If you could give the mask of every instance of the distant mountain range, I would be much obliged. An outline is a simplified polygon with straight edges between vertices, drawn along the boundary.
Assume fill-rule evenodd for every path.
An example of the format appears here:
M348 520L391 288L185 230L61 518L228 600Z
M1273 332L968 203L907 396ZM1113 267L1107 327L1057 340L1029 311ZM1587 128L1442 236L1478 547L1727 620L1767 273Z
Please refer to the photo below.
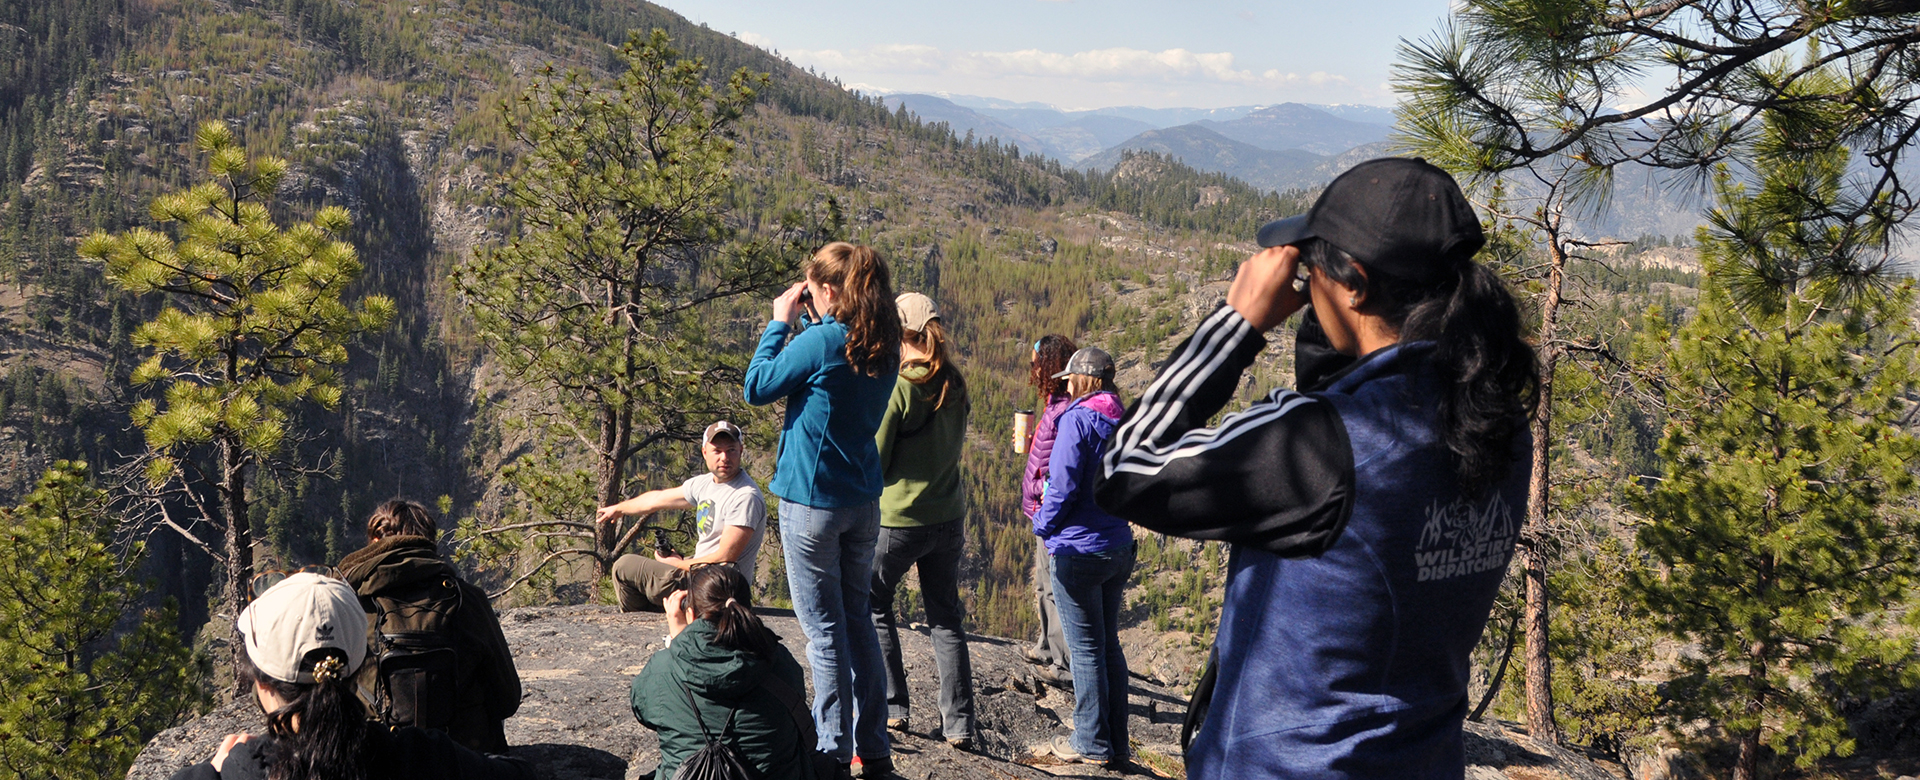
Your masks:
M1208 109L1123 107L1077 110L964 95L895 94L884 96L889 108L902 105L928 122L946 122L956 134L994 138L1086 170L1109 170L1129 152L1148 151L1169 155L1200 171L1224 173L1260 188L1278 191L1318 188L1359 161L1392 154L1393 109L1373 106L1288 103ZM1606 213L1593 220L1594 234L1626 238L1647 234L1684 236L1700 223L1703 203L1696 190L1644 172L1622 171Z

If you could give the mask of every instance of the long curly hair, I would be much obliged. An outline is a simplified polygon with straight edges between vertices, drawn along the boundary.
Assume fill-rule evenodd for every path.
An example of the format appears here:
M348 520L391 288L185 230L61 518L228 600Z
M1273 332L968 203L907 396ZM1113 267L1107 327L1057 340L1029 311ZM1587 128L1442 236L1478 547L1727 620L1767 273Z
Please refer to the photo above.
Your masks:
M1065 393L1065 379L1054 379L1053 374L1063 371L1072 354L1079 349L1071 339L1063 335L1049 334L1036 341L1030 368L1029 383L1038 390L1044 401Z
M934 407L936 411L943 409L949 400L955 400L965 405L968 399L966 382L957 365L952 363L948 350L948 339L938 318L929 320L921 331L904 330L904 340L927 354L925 358L903 359L901 365L903 369L912 365L927 366L928 372L917 380L908 380L923 385L931 382L939 382L940 391Z
M815 283L833 285L837 292L833 316L847 327L846 358L856 372L875 377L897 370L902 330L887 266L873 248L844 242L833 242L823 246L804 266L805 277Z
M1478 495L1504 478L1516 457L1514 440L1526 427L1539 400L1540 370L1534 350L1522 337L1518 305L1502 279L1479 263L1465 259L1433 282L1413 282L1370 268L1363 276L1354 257L1321 239L1311 239L1300 246L1302 263L1346 288L1369 295L1367 306L1398 332L1401 342L1432 341L1437 345L1430 359L1448 390L1437 397L1446 443L1453 456L1456 477L1468 495Z

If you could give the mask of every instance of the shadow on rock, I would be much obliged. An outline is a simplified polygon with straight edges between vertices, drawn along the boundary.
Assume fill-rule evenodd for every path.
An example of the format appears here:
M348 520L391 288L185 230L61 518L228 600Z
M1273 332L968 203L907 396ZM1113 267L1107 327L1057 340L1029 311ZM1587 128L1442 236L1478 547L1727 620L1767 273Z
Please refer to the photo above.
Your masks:
M537 780L620 780L626 776L628 766L626 761L607 751L582 745L546 743L516 746L511 749L511 755L526 760L532 765Z

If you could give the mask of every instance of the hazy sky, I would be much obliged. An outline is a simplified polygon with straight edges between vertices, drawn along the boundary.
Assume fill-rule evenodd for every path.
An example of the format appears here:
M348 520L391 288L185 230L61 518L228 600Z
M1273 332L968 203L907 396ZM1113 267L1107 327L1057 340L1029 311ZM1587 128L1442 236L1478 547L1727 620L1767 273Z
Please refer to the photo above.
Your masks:
M1323 0L1319 2L1221 2L1214 0L839 0L655 0L691 19L779 53L851 85L910 92L947 92L1053 104L1066 109L1123 105L1215 107L1283 102L1393 104L1387 83L1399 40L1426 37L1447 14L1448 0Z

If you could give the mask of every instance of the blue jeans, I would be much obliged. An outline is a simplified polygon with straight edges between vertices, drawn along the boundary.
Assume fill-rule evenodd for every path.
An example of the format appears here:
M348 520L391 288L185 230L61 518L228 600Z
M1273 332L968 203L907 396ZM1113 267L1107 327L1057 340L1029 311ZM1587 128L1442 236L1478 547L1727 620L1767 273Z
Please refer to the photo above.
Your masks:
M1070 659L1075 694L1074 727L1070 743L1079 754L1100 761L1129 759L1128 724L1128 670L1119 638L1119 620L1123 593L1135 563L1135 545L1131 543L1094 554L1066 553L1052 555L1055 600Z
M814 508L782 500L778 504L781 541L794 610L808 641L807 654L815 690L812 710L818 733L817 749L846 764L852 757L879 758L892 755L885 722L887 713L885 667L871 614L869 591L880 517L877 501L853 507Z

